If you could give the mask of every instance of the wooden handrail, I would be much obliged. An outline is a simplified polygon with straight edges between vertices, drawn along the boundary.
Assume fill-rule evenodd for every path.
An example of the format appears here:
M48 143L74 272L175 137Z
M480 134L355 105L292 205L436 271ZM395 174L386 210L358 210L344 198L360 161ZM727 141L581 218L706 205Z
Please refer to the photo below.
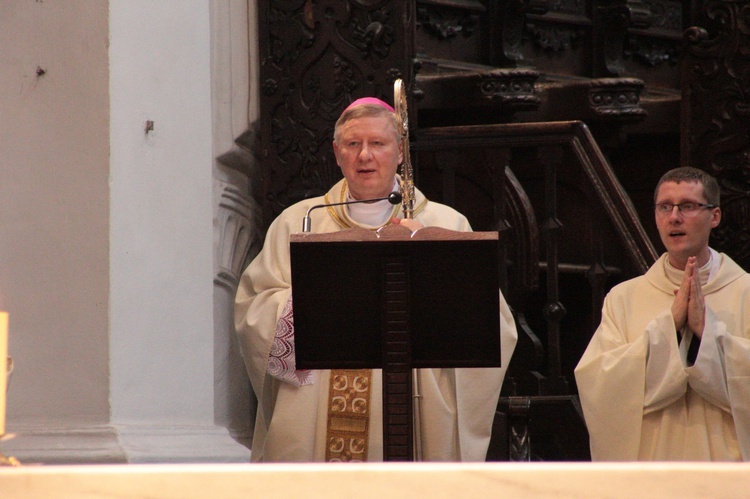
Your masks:
M558 145L569 147L603 205L608 218L613 224L635 268L643 274L657 260L658 254L641 223L632 202L622 186L586 124L581 121L560 121L556 122L544 122L442 127L418 129L413 133L412 148L417 151L460 146L464 148L473 146L514 148L521 147L540 147Z

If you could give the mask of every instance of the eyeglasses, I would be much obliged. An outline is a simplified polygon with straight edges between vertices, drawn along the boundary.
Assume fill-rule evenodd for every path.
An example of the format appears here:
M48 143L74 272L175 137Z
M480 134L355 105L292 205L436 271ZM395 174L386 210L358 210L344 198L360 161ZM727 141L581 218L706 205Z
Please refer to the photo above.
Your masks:
M686 216L695 216L701 208L706 208L710 209L718 207L716 205L696 202L685 202L677 204L667 203L660 203L655 205L655 210L658 215L665 216L670 215L673 211L676 206L679 212Z

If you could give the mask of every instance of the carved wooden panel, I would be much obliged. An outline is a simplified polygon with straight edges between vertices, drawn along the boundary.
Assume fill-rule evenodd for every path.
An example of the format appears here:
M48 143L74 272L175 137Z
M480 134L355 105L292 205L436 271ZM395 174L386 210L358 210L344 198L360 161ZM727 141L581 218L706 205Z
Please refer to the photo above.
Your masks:
M629 1L631 20L627 38L623 50L625 74L638 75L649 85L673 89L679 88L679 62L682 34L689 13L684 11L683 2L679 0L643 0L636 2Z
M486 49L482 43L485 39L483 33L487 28L489 21L485 5L478 0L445 1L441 0L416 0L416 49L419 54L440 54L441 58L475 63L486 62Z
M528 63L556 74L599 78L637 75L650 84L670 88L677 87L679 49L683 23L682 1L678 0L570 0L554 2L538 0L525 3L526 20L524 30L522 54Z
M469 124L509 122L516 113L536 109L541 102L534 88L540 73L534 69L516 67L516 61L523 59L520 50L525 11L523 0L501 1L459 0L416 0L417 16L415 36L417 67L415 96L417 101L420 126L432 127Z
M521 51L525 62L552 74L565 75L592 76L592 44L591 17L586 3L579 0L564 0L559 2L536 2L535 8L529 9L526 14Z
M683 63L683 119L682 150L683 162L703 169L716 176L721 185L723 220L713 233L712 246L727 253L746 269L750 269L750 132L750 96L747 91L750 86L750 28L746 25L750 13L750 1L708 1L696 20L696 25L686 32L686 51Z
M393 81L400 77L409 85L412 81L414 3L399 0L270 0L259 3L260 87L260 152L263 174L263 201L264 221L266 225L286 207L304 198L323 193L341 177L332 150L333 125L341 112L354 99L364 96L377 96L389 102L393 102Z

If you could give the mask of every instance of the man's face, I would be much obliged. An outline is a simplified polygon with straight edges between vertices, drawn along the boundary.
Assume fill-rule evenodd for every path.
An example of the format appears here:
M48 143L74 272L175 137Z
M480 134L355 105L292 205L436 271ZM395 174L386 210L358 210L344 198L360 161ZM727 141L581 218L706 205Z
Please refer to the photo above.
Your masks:
M352 197L358 200L385 197L392 192L394 179L398 166L402 160L402 149L392 122L386 117L362 117L349 120L340 127L338 138L333 144L335 156L349 187Z
M701 266L707 262L709 256L708 243L711 230L719 224L721 217L720 208L711 208L703 207L688 216L675 207L670 213L660 214L657 210L655 217L658 230L662 241L669 255L670 263L677 268L684 268L689 256L696 256ZM678 182L669 181L663 183L659 188L656 199L656 204L665 203L678 204L687 202L707 203L701 182L685 181Z

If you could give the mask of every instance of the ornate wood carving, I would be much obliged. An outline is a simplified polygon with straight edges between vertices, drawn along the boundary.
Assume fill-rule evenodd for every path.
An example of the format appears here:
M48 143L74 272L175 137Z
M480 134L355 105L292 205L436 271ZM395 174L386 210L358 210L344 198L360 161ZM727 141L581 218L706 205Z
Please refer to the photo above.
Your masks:
M509 457L511 461L531 461L531 445L529 431L529 414L531 405L531 401L530 397L510 397L508 400L509 434Z
M651 32L668 37L672 37L676 34L680 34L683 29L683 3L679 0L643 0L639 3L643 4L648 12L648 26ZM632 27L638 27L637 25Z
M629 33L624 49L624 58L644 68L655 68L663 65L676 66L680 55L680 45L683 28L683 17L682 2L673 0L647 0L640 2L641 6L638 10L639 14L636 18L632 9Z
M589 94L589 105L594 115L600 118L643 118L647 112L640 106L640 95L644 85L641 80L630 78L603 79L591 80Z
M514 397L500 397L498 411L487 461L590 461L589 439L583 419L583 415L580 404L575 396Z
M750 269L750 98L747 91L750 86L750 30L746 22L750 15L750 3L746 0L707 1L697 20L696 26L687 30L685 40L686 51L682 67L683 89L682 111L683 115L682 152L683 162L703 169L716 176L722 187L722 223L713 231L712 246L727 253L746 269Z
M544 51L561 52L572 48L580 44L585 37L586 31L576 26L564 26L542 23L528 23L527 28L529 33L529 37L536 46Z
M552 15L571 16L587 16L587 2L580 0L552 0L545 2L546 6L545 11ZM537 2L538 6L541 2Z
M593 27L594 31L593 40L594 62L593 76L597 77L620 76L624 74L624 47L630 20L630 11L627 0L601 0L593 5Z
M497 2L490 2L488 16L492 21L489 33L491 53L488 63L498 66L515 66L517 62L523 59L522 46L527 13L534 8L531 4L544 4L544 2L527 2L523 0L505 0ZM546 9L546 5L539 10Z
M668 40L638 36L631 36L624 51L625 57L634 60L647 67L655 67L664 64L676 65L678 63L679 49L679 44L673 40Z
M632 123L647 117L647 111L641 106L641 97L644 87L644 82L634 78L602 78L598 79L584 79L566 80L552 84L542 91L549 106L559 120L577 118L593 126L605 125L610 126L619 126Z
M260 152L264 185L263 212L266 225L286 207L301 199L322 193L341 177L331 147L333 125L341 112L352 100L365 95L377 96L389 102L393 100L392 88L395 78L402 78L410 86L412 82L414 3L397 0L271 0L259 3L260 96Z
M591 26L591 22L586 3L579 0L559 0L555 1L533 0L528 0L527 9L526 38L542 50L557 52L568 50L579 45L585 38Z
M535 216L534 211L527 193L511 169L506 166L504 170L505 178L503 184L503 198L507 200L506 206L507 216L499 219L501 239L506 245L509 259L512 263L512 268L507 271L513 279L514 287L505 286L508 301L512 299L512 303L524 303L532 291L538 288L539 280L539 252L540 228Z
M647 67L653 67L665 63L676 64L679 50L679 41L682 28L682 2L670 0L600 0L593 3L594 57L594 76L624 76L627 72L625 60L630 59Z
M536 92L535 83L539 76L538 72L526 69L505 69L479 68L470 65L448 64L441 64L438 69L426 68L416 78L420 89L425 94L419 103L420 123L426 126L453 125L471 123L493 123L505 121L517 112L538 108L540 99Z
M470 36L478 26L480 15L486 14L486 8L482 3L476 0L451 1L429 0L418 0L417 5L417 29L421 29L430 36L443 40L461 35Z

